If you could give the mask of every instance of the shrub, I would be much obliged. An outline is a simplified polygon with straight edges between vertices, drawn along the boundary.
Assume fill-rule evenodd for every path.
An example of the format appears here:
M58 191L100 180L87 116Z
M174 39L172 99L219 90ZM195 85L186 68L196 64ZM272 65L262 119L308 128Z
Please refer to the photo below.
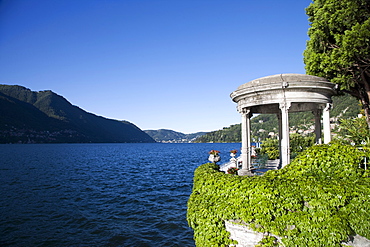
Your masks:
M313 145L314 145L314 140L315 140L314 136L303 136L299 134L291 134L290 137L290 151L292 158L294 158L300 153ZM262 154L267 154L270 160L278 159L280 154L279 153L279 141L280 140L276 139L269 138L262 142L261 148L258 152Z
M225 230L224 220L236 220L247 223L255 231L274 234L282 237L284 246L341 246L341 241L346 241L349 235L358 234L370 239L370 232L367 230L370 226L370 180L364 170L358 167L362 155L369 155L352 147L338 144L313 146L299 155L291 164L280 170L269 171L263 176L248 177L232 176L219 171L217 165L209 163L202 165L196 169L194 176L194 187L188 202L188 208L187 217L189 225L194 229L194 237L197 246L226 246L236 241L229 239L230 234ZM272 239L263 241L270 243Z
M364 116L359 118L346 119L342 119L340 120L340 124L336 129L335 131L338 135L338 139L348 143L352 143L358 146L365 144L370 145L370 131L366 121L366 117Z

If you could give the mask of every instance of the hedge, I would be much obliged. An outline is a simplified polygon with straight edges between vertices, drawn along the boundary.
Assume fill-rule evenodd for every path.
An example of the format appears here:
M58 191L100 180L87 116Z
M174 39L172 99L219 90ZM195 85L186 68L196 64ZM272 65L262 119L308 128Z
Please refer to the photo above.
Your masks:
M267 234L278 235L285 246L341 246L341 242L348 240L348 236L357 234L370 239L370 183L369 172L360 167L364 156L369 156L369 152L363 152L354 147L334 143L329 145L316 145L303 152L290 164L283 169L266 172L264 176L243 177L223 173L218 170L219 166L211 163L203 164L195 170L193 190L188 202L187 220L189 225L194 231L194 238L197 246L226 246L237 243L230 239L230 235L225 228L224 220L236 220L248 225L255 231L266 233L266 238L260 243L264 246L272 246L277 243Z

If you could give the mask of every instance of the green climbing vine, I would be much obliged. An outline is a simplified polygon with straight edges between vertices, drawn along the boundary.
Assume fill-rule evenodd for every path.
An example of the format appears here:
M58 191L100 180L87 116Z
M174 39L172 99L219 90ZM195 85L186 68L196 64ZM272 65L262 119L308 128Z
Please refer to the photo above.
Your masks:
M370 182L369 173L359 166L367 152L360 151L354 147L334 143L329 145L320 145L314 146L301 153L291 164L280 170L268 171L264 176L242 177L220 172L217 165L209 163L202 165L195 170L193 191L189 199L187 217L189 225L194 231L194 237L197 246L227 246L236 242L230 239L230 234L225 230L224 220L237 220L246 224L256 231L281 236L284 246L341 246L341 242L346 241L349 235L358 234L370 239ZM261 246L273 246L274 240L270 237L261 241Z

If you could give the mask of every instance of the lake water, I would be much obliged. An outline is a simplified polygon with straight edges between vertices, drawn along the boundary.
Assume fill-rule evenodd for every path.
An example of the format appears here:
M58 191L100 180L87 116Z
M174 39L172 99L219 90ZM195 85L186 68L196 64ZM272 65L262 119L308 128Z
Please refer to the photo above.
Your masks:
M0 145L0 246L163 246L194 246L192 229L188 227L186 219L187 201L191 192L194 169L207 161L208 153L212 148L221 151L222 163L229 159L229 150L240 149L241 144L170 144L152 143L150 144L41 144L19 145Z

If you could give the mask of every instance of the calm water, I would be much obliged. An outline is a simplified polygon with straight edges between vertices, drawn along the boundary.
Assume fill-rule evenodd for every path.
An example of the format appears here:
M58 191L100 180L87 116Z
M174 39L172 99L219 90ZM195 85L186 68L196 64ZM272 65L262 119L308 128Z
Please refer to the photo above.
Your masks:
M192 188L192 182L194 169L207 161L209 149L221 150L222 163L229 159L228 152L233 149L240 149L240 144L161 144L43 144L21 145L0 145L0 246L157 246L194 246L193 233L186 220L186 204Z

